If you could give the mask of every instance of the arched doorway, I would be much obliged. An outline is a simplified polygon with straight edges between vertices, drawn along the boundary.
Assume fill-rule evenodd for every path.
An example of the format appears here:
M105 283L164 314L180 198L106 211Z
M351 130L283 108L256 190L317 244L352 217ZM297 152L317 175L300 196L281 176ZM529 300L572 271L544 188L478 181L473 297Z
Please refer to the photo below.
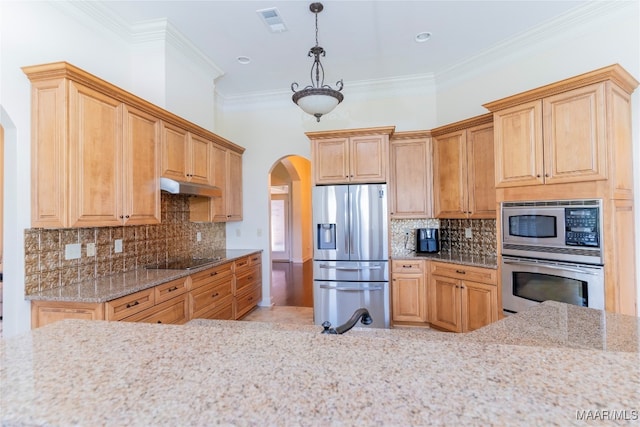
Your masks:
M313 307L312 272L312 258L313 252L311 230L311 164L309 160L299 156L286 156L274 163L269 173L270 191L270 237L272 266L271 299L273 305L281 306Z

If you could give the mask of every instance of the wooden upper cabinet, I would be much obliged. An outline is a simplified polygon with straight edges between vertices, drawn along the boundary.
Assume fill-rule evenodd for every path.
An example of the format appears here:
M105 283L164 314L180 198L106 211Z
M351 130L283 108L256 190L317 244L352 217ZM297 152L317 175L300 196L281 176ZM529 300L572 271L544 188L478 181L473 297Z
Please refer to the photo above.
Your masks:
M75 227L114 226L130 223L145 224L158 223L160 219L160 208L157 160L159 139L158 121L134 109L130 109L123 103L87 84L80 83L62 76L42 78L30 75L31 70L37 73L38 67L24 69L32 80L32 226L52 228ZM134 167L131 162L144 156L144 162Z
M385 127L383 128L375 128L319 132L310 132L306 134L312 142L312 159L314 180L316 185L354 183L383 183L387 182L389 136L393 133L394 127Z
M535 101L516 106L494 114L495 152L496 187L500 187L524 185L535 185L543 183L543 170L542 117L542 101Z
M496 218L496 198L494 180L494 152L492 114L487 114L432 130L433 140L433 193L434 215L438 218Z
M395 133L392 137L390 143L390 177L389 181L390 215L392 219L411 218L426 218L431 217L431 172L431 140L429 132L417 131Z
M607 179L606 125L605 98L605 82L544 98L542 102L543 119L544 163L544 179L547 184L600 180Z
M241 221L243 217L242 157L242 153L230 150L212 143L210 149L211 180L210 184L222 190L222 195L211 199L197 198L192 199L190 203L190 221L205 222L218 222Z
M211 155L209 147L210 142L179 127L168 123L163 123L162 138L162 176L181 181L185 181L203 184L210 184L211 180Z
M615 191L630 197L632 185L626 173L627 167L618 167L617 163L621 162L626 165L627 155L621 151L628 151L628 124L629 99L638 82L620 66L617 64L483 105L494 113L495 139L496 187L501 188L550 184L565 184L596 181L611 181Z
M69 180L68 184L69 220L68 225L73 227L121 225L123 196L122 149L122 122L123 104L109 97L75 82L70 82L68 93L69 114L68 119L69 132L68 171Z
M125 106L124 111L123 171L124 183L124 207L123 211L124 223L134 225L160 223L161 216L160 207L159 171L160 157L160 120L136 108Z

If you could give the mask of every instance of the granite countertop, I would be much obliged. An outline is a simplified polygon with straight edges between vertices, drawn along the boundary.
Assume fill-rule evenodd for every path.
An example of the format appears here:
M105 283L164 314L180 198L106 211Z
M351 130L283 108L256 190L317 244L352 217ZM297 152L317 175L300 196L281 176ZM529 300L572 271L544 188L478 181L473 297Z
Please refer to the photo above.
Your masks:
M25 300L54 301L96 303L100 303L108 301L146 289L220 265L261 251L254 249L241 249L231 250L217 250L211 254L211 258L220 258L219 261L199 267L187 270L170 270L141 268L127 272L84 281L77 284L43 291L25 296Z
M456 264L474 266L488 268L497 269L497 256L477 255L467 253L449 252L445 252L421 254L417 254L414 252L404 255L396 255L392 256L392 259L423 259L447 262Z
M539 333L535 344L528 337L532 328L525 328L519 335L528 345L517 345L518 332L508 327L533 321L551 330L555 321L565 316L577 343L581 335L591 344L593 323L580 323L586 309L562 311L560 303L544 304L542 310L523 312L470 334L441 333L426 329L399 329L379 330L355 328L343 335L320 335L321 327L271 324L257 322L197 320L181 326L119 322L64 320L0 342L0 415L3 425L141 425L446 425L484 426L489 425L557 425L586 424L577 417L602 417L603 411L618 411L617 425L636 425L640 416L640 355L635 351L617 351L608 345L602 350L578 348L569 342ZM599 316L611 327L599 331L623 337L632 333L637 341L639 318ZM553 313L553 320L540 319L547 312ZM598 316L587 313L585 318Z

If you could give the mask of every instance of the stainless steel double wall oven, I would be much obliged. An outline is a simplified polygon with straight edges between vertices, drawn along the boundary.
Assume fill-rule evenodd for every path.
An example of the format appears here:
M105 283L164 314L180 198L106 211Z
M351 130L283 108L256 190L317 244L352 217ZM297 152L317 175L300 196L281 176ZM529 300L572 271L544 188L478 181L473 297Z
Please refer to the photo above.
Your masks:
M505 202L501 203L502 235L501 249L502 255L502 289L503 309L510 312L518 312L546 300L552 300L604 310L604 275L602 199L575 200Z

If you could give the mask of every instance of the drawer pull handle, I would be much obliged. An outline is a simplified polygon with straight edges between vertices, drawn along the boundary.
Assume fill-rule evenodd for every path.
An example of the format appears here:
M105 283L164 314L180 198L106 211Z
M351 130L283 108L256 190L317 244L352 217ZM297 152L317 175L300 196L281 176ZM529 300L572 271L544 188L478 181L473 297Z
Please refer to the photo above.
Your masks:
M168 292L172 292L179 289L178 288L178 287L175 286L173 287L169 289L168 288Z
M403 268L413 268L413 266L411 265L402 265Z
M247 279L248 280L250 281L253 280L253 276L248 276Z
M159 320L158 319L157 323L160 324L163 322Z
M456 270L456 273L461 274L465 274L467 273L463 270Z
M213 298L217 297L218 295L219 297L219 292L217 292L213 294L212 297Z
M217 270L216 272L214 272L210 273L210 276L214 276L218 274Z
M130 308L136 306L140 304L139 301L136 300L136 301L132 303L128 303L126 306L126 308Z

